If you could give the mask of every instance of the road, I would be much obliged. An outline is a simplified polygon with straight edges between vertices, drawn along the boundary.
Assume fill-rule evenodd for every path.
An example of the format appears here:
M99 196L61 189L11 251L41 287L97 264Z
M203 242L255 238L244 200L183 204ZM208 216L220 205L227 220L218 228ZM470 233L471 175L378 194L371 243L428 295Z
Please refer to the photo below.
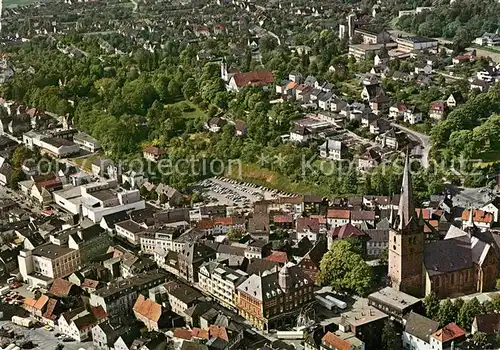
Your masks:
M391 123L391 127L392 126L403 131L408 134L410 138L420 143L422 150L422 155L421 162L423 167L428 169L429 165L429 154L431 146L430 141L430 136L415 131L395 123Z

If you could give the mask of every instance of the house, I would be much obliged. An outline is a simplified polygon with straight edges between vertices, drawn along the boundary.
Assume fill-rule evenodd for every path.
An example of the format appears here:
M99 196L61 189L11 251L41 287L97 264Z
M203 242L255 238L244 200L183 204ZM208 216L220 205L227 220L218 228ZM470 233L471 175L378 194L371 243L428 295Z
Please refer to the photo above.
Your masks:
M256 72L238 73L234 74L230 79L227 87L228 91L238 92L242 88L246 86L261 86L265 87L269 85L274 83L274 76L272 72L266 71L254 71Z
M166 153L167 152L163 149L155 146L147 146L143 147L143 155L144 159L145 159L152 162L157 162L161 159L163 158Z
M378 84L374 84L370 85L365 85L363 86L363 90L361 94L361 98L365 101L370 101L376 98L376 97L385 96L385 93L382 87Z
M380 163L381 159L381 155L377 151L372 148L363 153L358 159L358 168L363 171L372 169L374 168Z
M418 36L407 36L405 37L399 37L395 39L395 40L398 45L399 50L407 52L429 50L436 50L438 46L438 41L435 39Z
M377 53L374 58L374 66L386 66L388 63L390 59L389 55L388 55L387 51L382 51L378 53Z
M304 81L304 84L308 86L314 87L316 85L317 81L316 77L309 75L309 77L308 75Z
M48 292L48 294L56 297L63 298L77 295L77 294L80 289L75 285L69 281L65 280L61 278L56 278L53 283Z
M247 131L247 127L246 123L242 120L236 120L235 124L236 136L245 136Z
M476 315L472 323L471 329L471 333L474 334L480 332L490 335L497 334L500 330L500 313L491 313L487 314Z
M294 125L294 126L290 133L290 139L292 142L303 143L307 142L308 141L312 138L312 135L310 131L306 127L298 125Z
M408 82L411 80L411 76L407 73L398 71L395 71L392 75L392 80L399 81Z
M356 337L362 342L369 344L372 349L382 349L381 338L382 330L386 321L389 317L388 315L365 303L358 305L353 305L351 310L343 313L334 322L338 325L339 331L335 333L337 336L348 337ZM364 349L364 344L361 343L357 348Z
M473 90L475 89L481 92L487 92L491 86L489 82L475 78L470 84L470 89Z
M447 104L443 101L435 101L430 104L429 112L429 116L430 118L438 121L443 119L445 115L446 105Z
M187 281L191 283L198 281L198 274L199 268L204 262L209 261L215 259L216 255L216 251L208 246L201 243L196 242L192 242L185 245L178 257L180 277Z
M454 323L452 322L434 333L430 336L431 344L431 349L442 350L453 348L465 340L466 336L464 330Z
M494 221L494 214L490 213L483 210L474 210L464 210L461 215L462 223L462 227L464 230L468 228L475 227L479 228L483 231L488 230L492 225Z
M350 336L345 339L338 335L329 331L322 337L321 342L319 349L322 350L351 350L364 349L364 345L361 341L362 347L359 346L360 341L350 332Z
M300 267L291 263L288 263L277 272L256 275L252 275L237 287L238 294L237 305L240 314L257 328L262 330L275 328L276 324L286 319L295 320L302 307L312 301L314 297L313 290L313 283Z
M108 321L95 325L92 329L92 334L93 346L99 349L108 350L112 350L117 339L122 335L130 331L129 327L114 324Z
M14 172L14 169L8 163L4 162L0 167L0 185L5 186L7 186L9 183L11 177Z
M473 51L463 53L463 54L453 57L452 62L455 65L467 62L473 62L476 58L476 50L471 50Z
M390 107L389 110L389 118L394 119L402 119L404 115L404 113L408 108L405 104L401 102L397 102L397 103Z
M350 222L350 214L351 214L350 210L344 209L328 209L327 216L327 222L330 228L333 228L344 225Z
M227 121L226 120L221 118L222 117L213 117L206 123L205 127L211 132L217 133L218 132L227 124Z
M320 157L331 160L341 160L346 158L348 149L346 145L340 141L336 140L327 139L324 143L320 145L319 150Z
M369 44L367 45L376 44L382 44L390 41L390 35L387 31L383 31L378 33L370 31L365 29L358 28L354 30L354 35L360 36L363 44Z
M494 66L489 66L485 67L476 73L477 78L484 81L491 82L498 81L500 77L500 70L498 67Z
M167 202L172 206L177 206L181 205L184 201L184 197L181 192L180 192L176 189L168 185L164 185L163 183L160 183L155 190L161 203L161 201L163 201Z
M159 331L167 326L167 320L165 316L164 310L161 305L150 299L146 299L141 293L137 299L133 307L133 311L136 318L143 323L149 331Z
M318 98L318 107L323 110L330 110L331 108L331 102L335 97L333 93L331 92L323 92L325 93L319 95Z
M303 77L301 73L300 72L292 71L291 73L290 71L288 78L289 80L294 82L298 84L299 84L303 81Z
M316 242L317 241L320 230L319 220L315 218L303 217L296 220L296 224L297 240L299 241L306 237L312 242Z
M437 332L439 328L439 323L412 311L408 316L405 327L403 333L403 346L408 349L422 350L426 350L431 349L431 335Z
M371 122L370 121L369 127L370 133L373 134L377 135L381 133L383 133L387 131L391 128L390 122L385 119L376 119Z
M368 239L368 235L361 230L357 227L350 223L348 223L341 226L337 226L332 228L328 233L328 247L332 247L333 241L339 239L358 238L364 241ZM352 214L355 212L351 212L351 216ZM364 248L363 246L363 250L365 250Z
M465 102L463 97L461 93L460 92L456 92L451 94L450 95L446 101L446 105L451 108L455 107L460 104L462 104Z
M385 147L398 150L397 149L399 148L399 144L398 139L394 130L395 129L391 129L386 132L377 136L376 138L376 142L380 144L381 144L382 147Z
M481 46L499 46L500 44L500 35L496 33L493 33L485 32L482 36L475 39L474 42L475 43Z
M185 311L191 307L199 303L203 295L197 290L188 286L188 285L181 283L172 281L165 284L167 291L169 304L172 311L182 316L185 316Z
M410 124L416 124L422 122L423 118L422 119L422 114L418 108L417 106L410 106L404 111L403 116L403 121Z
M423 74L428 75L432 74L433 70L432 66L426 63L419 63L421 64L417 64L415 68L415 74Z

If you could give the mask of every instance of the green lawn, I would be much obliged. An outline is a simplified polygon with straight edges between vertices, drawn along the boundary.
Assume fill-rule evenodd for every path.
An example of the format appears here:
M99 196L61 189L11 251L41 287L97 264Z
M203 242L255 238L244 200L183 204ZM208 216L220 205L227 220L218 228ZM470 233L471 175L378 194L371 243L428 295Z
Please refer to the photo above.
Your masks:
M197 106L190 102L185 100L181 100L183 101L176 102L170 105L178 106L182 110L183 110L183 115L184 117L189 119L201 117L205 117L206 116L204 112L197 107ZM183 109L186 105L190 106L189 110Z
M231 169L231 173L227 172L226 176L234 179L241 180L286 192L291 192L299 194L312 194L325 196L330 194L330 190L325 186L321 186L307 183L302 181L296 182L291 181L290 179L276 172L262 168L255 164L250 164L244 163L242 166L242 173L240 179L238 172L238 167L234 164Z
M96 159L98 159L103 156L100 154L94 154L87 157L75 158L70 159L70 161L74 162L76 164L84 170L90 172L92 171L92 162Z

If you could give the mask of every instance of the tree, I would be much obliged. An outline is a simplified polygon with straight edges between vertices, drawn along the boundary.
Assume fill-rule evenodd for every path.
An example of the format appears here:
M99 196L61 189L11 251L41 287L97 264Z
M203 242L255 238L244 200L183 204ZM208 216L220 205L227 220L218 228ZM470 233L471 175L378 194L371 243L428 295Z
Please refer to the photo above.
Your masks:
M474 317L479 314L483 313L483 309L476 297L464 303L460 309L458 313L458 317L457 321L459 326L465 329L470 330Z
M181 91L181 84L177 81L174 79L172 79L168 84L168 91L171 97L174 97L179 95Z
M11 162L13 167L17 169L20 169L21 167L27 159L31 156L31 152L30 151L27 147L23 146L18 146L13 153Z
M362 259L361 255L355 252L351 242L344 240L335 240L330 249L323 257L320 264L320 272L318 277L321 284L330 284L334 290L341 292L353 292L362 295L366 294L372 286L373 280L373 272L371 267Z
M442 327L452 322L456 322L458 313L458 311L455 307L454 303L448 298L440 304L438 315L437 317Z
M433 319L437 319L440 307L439 300L434 292L432 292L426 296L424 300L424 304L426 311L426 316L429 318Z
M479 348L483 348L484 349L487 347L488 343L488 341L487 334L483 332L475 332L472 338L473 343Z
M8 184L11 189L16 190L18 189L18 183L23 180L25 179L25 173L22 171L18 169L14 169L11 174L9 179L8 180Z
M196 82L194 78L189 78L184 84L182 90L183 96L184 94L185 99L189 100L193 97L194 97L197 91L197 86Z
M241 229L230 228L227 232L227 236L230 240L237 241L241 239L243 237L244 233Z
M400 341L399 337L398 337L393 324L389 319L384 322L384 326L382 332L382 347L383 349L387 349L396 350L400 348Z

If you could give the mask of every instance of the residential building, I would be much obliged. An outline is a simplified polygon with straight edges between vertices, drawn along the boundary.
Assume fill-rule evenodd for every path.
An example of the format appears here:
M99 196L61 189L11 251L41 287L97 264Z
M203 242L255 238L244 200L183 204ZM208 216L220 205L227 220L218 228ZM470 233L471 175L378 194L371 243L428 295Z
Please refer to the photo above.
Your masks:
M403 345L405 349L426 350L431 350L431 335L438 331L439 327L439 323L412 311L409 315L406 322L402 337L403 341Z
M451 94L450 95L446 101L446 105L451 108L455 107L460 104L463 104L465 101L461 93L460 92L456 92Z
M496 33L491 33L485 32L482 36L475 39L474 42L479 45L482 46L499 46L500 44L500 35Z
M93 346L99 349L108 350L113 350L114 344L121 335L127 333L127 331L130 331L130 328L125 326L120 325L116 325L108 321L95 325L92 329L92 334Z
M422 119L422 114L418 108L417 106L410 106L404 111L403 116L404 123L405 122L411 124L416 124L422 122L423 118Z
M464 210L461 215L462 223L462 229L466 230L466 229L475 227L483 231L487 230L491 227L494 222L494 214L490 213L483 210L474 210Z
M161 159L163 158L166 153L167 152L163 149L155 146L144 146L142 152L143 150L143 155L144 159L145 159L152 162L157 162Z
M331 332L327 332L321 339L321 343L319 349L322 350L340 350L338 349L347 350L364 350L365 348L364 343L359 341L352 333L349 333L349 336L344 338L336 334Z
M401 37L394 39L398 45L398 49L408 52L416 51L429 50L437 50L438 46L438 41L435 39L417 36L409 36L405 37Z
M438 121L443 119L445 115L446 105L447 104L443 101L435 101L430 104L429 112L429 116L431 119L438 120Z
M133 311L136 318L143 323L149 331L158 331L168 325L165 323L166 318L162 316L164 316L162 305L161 305L150 299L147 299L140 293L133 307Z
M68 276L80 268L81 263L80 256L80 252L67 246L62 246L50 243L45 243L32 250L22 249L18 257L19 270L22 276L23 280L31 285L49 285L55 278Z
M332 228L344 225L350 222L350 214L351 214L350 210L344 209L329 209L327 213L327 221L328 225Z
M377 134L376 140L382 147L387 148L393 149L397 150L399 147L399 142L395 132L394 129L391 129L386 132L382 134L378 135Z
M437 331L430 336L431 349L440 350L451 349L458 345L465 340L466 336L464 330L454 323L450 323Z
M340 318L334 321L338 324L339 331L335 333L337 336L344 337L351 337L353 336L359 339L362 343L369 344L370 348L378 349L382 349L381 338L382 330L386 321L389 317L384 313L373 307L366 304L366 302L361 302L357 304L354 304L351 310L341 314ZM358 343L361 347L363 345Z
M96 307L100 305L109 316L113 316L127 313L131 311L137 299L139 292L150 289L164 283L166 279L166 275L159 270L152 270L131 277L125 280L121 279L114 280L103 287L90 294L89 305Z
M167 290L168 298L169 303L172 311L184 317L186 316L185 311L189 308L197 304L203 296L201 293L185 284L177 282L168 282L165 286Z
M229 80L227 87L228 91L238 92L242 88L246 86L261 86L266 87L274 82L274 76L272 72L264 71L254 71L256 72L238 73L234 74Z
M341 160L346 158L347 152L347 148L345 144L340 141L336 140L327 139L324 143L319 146L320 157L331 160Z
M303 306L313 300L313 283L307 274L305 274L299 266L288 263L277 272L258 275L253 274L245 281L238 286L238 293L237 304L241 315L256 327L263 330L273 328L280 322L287 318L295 318L297 314Z
M374 168L380 163L381 159L381 157L379 153L372 148L368 150L360 156L359 155L358 162L358 168L361 170L369 170Z
M85 228L81 228L76 232L70 233L68 240L68 247L79 251L82 264L92 261L99 256L105 254L112 241L110 235L105 232L99 225L93 225Z
M489 314L483 314L475 316L471 326L471 334L476 334L474 333L481 332L490 335L497 334L500 330L500 313L491 313Z
M242 282L248 278L248 274L240 270L235 270L215 261L211 261L201 265L198 273L199 287L206 293L213 296L215 300L219 302L224 306L237 311L237 288Z
M294 142L303 143L309 141L312 137L310 130L303 126L295 125L291 131L290 134L290 141Z
M216 255L216 251L213 249L201 243L194 242L186 244L181 252L178 257L180 277L189 282L193 283L198 281L199 271L199 267L205 262L215 259Z

